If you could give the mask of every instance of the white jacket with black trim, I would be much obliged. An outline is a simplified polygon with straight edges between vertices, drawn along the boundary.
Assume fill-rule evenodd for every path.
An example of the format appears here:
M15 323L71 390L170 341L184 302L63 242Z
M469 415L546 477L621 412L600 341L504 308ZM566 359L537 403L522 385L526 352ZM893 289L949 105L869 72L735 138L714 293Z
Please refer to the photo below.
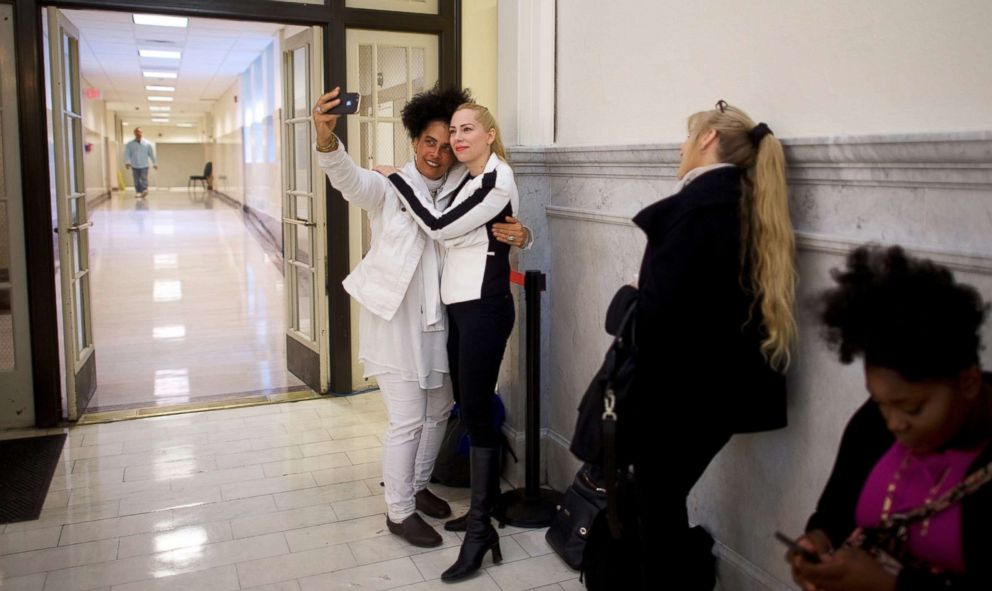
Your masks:
M335 188L351 203L368 212L372 235L370 250L343 282L344 289L361 305L359 317L359 356L366 378L388 372L410 381L418 381L423 389L431 389L443 386L443 375L449 371L446 348L447 334L444 308L440 300L440 274L444 254L442 245L430 241L405 211L401 201L393 196L397 191L382 174L357 167L342 145L337 150L327 153L318 152L318 162ZM438 193L437 207L442 209L448 204L467 173L461 165L450 170L446 183ZM430 192L411 161L402 170L411 181L414 192L429 203Z
M492 154L481 175L466 180L448 208L442 212L412 189L411 180L401 171L393 174L389 178L412 217L430 238L443 241L447 251L442 271L441 298L446 305L509 293L510 266L509 261L509 245L496 240L491 231L492 224L505 222L505 216L516 215L519 198L512 170L506 162Z

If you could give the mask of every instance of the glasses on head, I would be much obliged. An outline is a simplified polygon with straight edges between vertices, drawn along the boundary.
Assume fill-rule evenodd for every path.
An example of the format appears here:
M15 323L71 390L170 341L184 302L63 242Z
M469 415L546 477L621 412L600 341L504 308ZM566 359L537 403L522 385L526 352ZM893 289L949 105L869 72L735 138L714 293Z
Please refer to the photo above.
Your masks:
M722 99L717 101L715 108L721 112L721 113L725 113L728 106L728 104L724 99L723 101Z

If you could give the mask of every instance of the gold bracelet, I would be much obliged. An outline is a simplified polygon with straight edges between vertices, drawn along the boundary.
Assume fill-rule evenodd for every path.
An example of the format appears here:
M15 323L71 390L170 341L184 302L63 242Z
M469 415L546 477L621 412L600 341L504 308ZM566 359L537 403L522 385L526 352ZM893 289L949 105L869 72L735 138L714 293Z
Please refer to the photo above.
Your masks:
M318 144L316 145L316 149L318 152L327 153L335 151L338 147L339 143L338 139L336 135L332 134L330 141L327 146L323 146L323 147Z

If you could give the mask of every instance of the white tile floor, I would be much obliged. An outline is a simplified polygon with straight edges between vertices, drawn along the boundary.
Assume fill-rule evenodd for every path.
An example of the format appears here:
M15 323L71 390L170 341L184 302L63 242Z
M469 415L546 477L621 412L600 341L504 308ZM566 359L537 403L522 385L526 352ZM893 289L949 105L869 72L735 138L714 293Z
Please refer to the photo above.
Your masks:
M97 357L97 390L89 410L176 404L219 395L262 391L303 385L286 370L283 278L272 257L246 227L241 212L217 198L205 198L202 190L194 200L184 192L154 191L144 200L135 199L132 193L117 194L91 213L92 318Z
M504 563L494 566L488 557L482 572L456 585L443 584L438 576L458 555L459 536L442 530L439 521L428 518L444 535L443 547L431 550L412 547L386 530L379 458L386 417L378 391L357 396L168 416L71 428L40 520L0 526L0 586L5 591L81 591L210 590L321 591L341 589L398 589L422 591L447 589L576 591L585 588L544 542L544 530L501 529ZM467 489L434 489L451 502L459 515L466 507ZM7 431L1 437L27 436L33 432Z

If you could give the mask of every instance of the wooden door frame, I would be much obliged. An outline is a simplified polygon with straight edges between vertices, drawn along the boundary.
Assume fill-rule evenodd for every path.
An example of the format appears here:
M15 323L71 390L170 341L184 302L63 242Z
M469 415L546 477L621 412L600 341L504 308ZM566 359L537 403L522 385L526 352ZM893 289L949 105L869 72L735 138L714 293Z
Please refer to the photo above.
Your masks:
M461 86L461 0L440 0L437 15L348 8L343 0L324 0L323 4L299 4L267 0L53 0L0 0L14 6L17 92L25 241L35 415L37 427L56 426L62 419L59 346L54 265L56 250L53 238L50 176L46 133L38 131L47 128L41 9L49 6L65 9L135 12L318 26L323 28L324 77L329 89L346 78L346 28L358 28L435 34L439 36L439 77L442 85ZM335 328L329 332L331 392L342 393L351 391L351 330L349 298L340 283L350 270L348 255L348 203L327 184L327 291L329 295L328 323ZM347 142L346 129L338 133Z

